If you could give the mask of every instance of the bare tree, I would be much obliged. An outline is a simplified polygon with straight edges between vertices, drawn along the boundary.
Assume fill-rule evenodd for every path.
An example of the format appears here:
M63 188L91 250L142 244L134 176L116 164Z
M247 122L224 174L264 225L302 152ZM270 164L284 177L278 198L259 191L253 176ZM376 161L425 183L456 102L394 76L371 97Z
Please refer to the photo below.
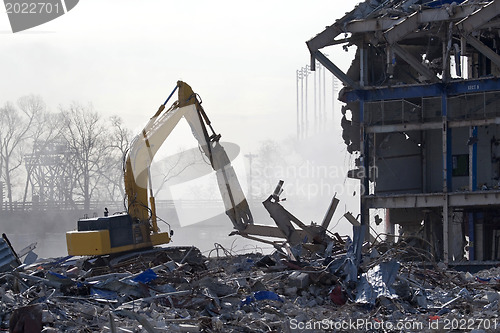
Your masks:
M121 118L117 116L112 116L110 119L111 126L110 141L110 153L108 167L108 171L103 175L110 185L105 188L108 190L108 195L112 200L123 199L125 195L124 184L123 166L125 155L130 147L130 143L133 136L131 131L123 125L123 122Z
M91 200L102 188L101 181L105 180L104 176L109 170L109 159L111 151L111 146L108 131L99 114L93 110L92 105L84 106L80 104L74 103L66 109L62 111L64 121L65 133L65 137L71 150L76 154L75 165L77 171L76 180L78 193L75 195L80 195L84 202L84 209L89 210Z
M29 138L31 126L37 116L44 110L45 106L40 98L33 95L23 97L18 100L18 105L21 112L11 103L7 102L0 110L0 157L1 161L2 177L4 181L7 192L7 197L9 205L9 209L12 210L13 194L13 181L15 171L22 165L23 147L24 142Z

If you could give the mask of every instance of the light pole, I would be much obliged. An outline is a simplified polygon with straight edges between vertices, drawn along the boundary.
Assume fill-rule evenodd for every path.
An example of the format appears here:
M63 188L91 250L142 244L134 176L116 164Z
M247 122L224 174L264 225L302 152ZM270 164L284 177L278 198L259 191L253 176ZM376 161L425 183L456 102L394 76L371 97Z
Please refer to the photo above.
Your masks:
M252 168L252 159L258 157L258 155L250 153L244 155L249 161L249 178L248 183L249 181L248 188L248 197L251 202L253 199L253 187Z
M318 130L317 126L318 122L317 115L317 96L316 75L317 70L315 70L314 73L314 131L316 134ZM316 60L316 62L316 67L318 64Z
M306 138L308 135L308 126L309 128L308 119L308 75L310 74L309 67L310 69L309 65L306 65L303 69L303 74L305 77L305 88L306 92L305 93L305 130L304 133Z
M301 129L299 115L299 80L302 80L302 74L301 70L296 70L296 88L297 108L296 114L297 130L297 139L300 139L300 131Z

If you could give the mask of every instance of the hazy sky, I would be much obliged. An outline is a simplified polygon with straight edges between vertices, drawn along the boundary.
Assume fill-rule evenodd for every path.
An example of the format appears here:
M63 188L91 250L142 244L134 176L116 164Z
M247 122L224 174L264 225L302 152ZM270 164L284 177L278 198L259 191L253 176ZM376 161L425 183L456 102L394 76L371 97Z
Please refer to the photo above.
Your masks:
M154 0L81 0L73 10L55 20L20 33L12 34L6 13L0 14L0 74L0 105L31 93L42 96L51 110L56 111L59 105L67 105L74 101L93 104L94 108L105 116L120 115L127 126L138 133L176 85L178 79L185 81L202 97L203 105L217 132L222 134L222 139L240 145L242 154L256 151L261 141L270 138L279 141L296 134L296 70L309 63L309 53L305 42L354 8L358 0L339 1L329 0L213 1L191 0L176 1ZM323 163L336 163L342 167L343 162L350 159L343 144L339 127L340 117L338 110L335 122L327 125L332 128L328 136L312 139L307 151L325 157ZM339 48L324 50L340 67L346 69L351 61L350 55ZM247 162L240 155L235 167L243 179L241 165ZM321 205L325 210L330 198L328 194ZM331 74L327 78L327 86L331 88ZM184 133L191 139L187 126ZM332 104L330 96L327 107ZM309 83L311 88L312 74Z
M305 42L353 8L358 1L313 0L309 1L202 1L190 0L176 1L154 0L139 1L81 0L75 8L60 18L21 33L12 34L7 15L0 14L0 74L0 105L7 100L15 101L20 96L32 93L41 95L52 110L76 100L82 103L92 102L96 110L105 115L119 114L128 126L136 130L140 129L168 95L179 79L186 80L202 98L205 109L212 119L215 129L223 134L223 138L253 150L251 144L267 137L280 137L295 133L296 89L295 71L309 62L309 55ZM348 65L346 54L339 51L338 59L346 58L344 64Z
M93 104L94 108L105 116L118 115L122 117L126 125L136 133L142 128L175 86L178 79L189 83L199 95L216 131L222 134L222 139L240 145L242 154L256 151L261 141L270 138L279 141L296 134L296 70L309 63L309 54L305 42L352 9L360 1L354 0L315 0L305 1L291 0L219 1L186 0L178 1L152 0L80 0L79 4L68 13L50 22L23 32L12 34L6 12L2 11L0 18L0 106L7 101L15 101L21 96L34 93L43 97L51 111L56 111L59 105L67 105L74 101ZM342 142L339 126L340 117L337 113L335 123L326 124L332 128L328 136L312 138L305 146L309 154L323 157L323 162L341 164L350 158ZM341 68L347 69L353 56L337 48L325 51ZM331 198L325 194L317 204L319 208L314 215L296 215L305 222L321 220ZM348 190L345 194L339 210L344 211L344 206L350 204L350 210L355 210L359 204ZM332 224L338 223L337 213ZM330 180L339 183L346 180Z

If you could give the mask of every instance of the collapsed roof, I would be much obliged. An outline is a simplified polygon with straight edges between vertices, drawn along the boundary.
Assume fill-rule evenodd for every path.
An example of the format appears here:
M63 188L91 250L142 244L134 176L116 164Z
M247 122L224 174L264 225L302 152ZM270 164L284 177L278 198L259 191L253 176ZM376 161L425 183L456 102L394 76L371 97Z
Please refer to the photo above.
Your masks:
M374 89L401 87L407 85L447 85L452 82L495 77L500 76L500 0L486 1L471 0L467 1L386 0L388 1L368 0L359 4L350 12L310 40L306 42L311 55L311 69L314 70L316 59L344 83L344 87L339 95L339 100L347 103L342 110L343 137L349 152L359 151L359 106L354 102ZM345 50L351 46L356 46L356 54L348 71L344 72L320 50L331 45L342 45ZM345 113L351 110L352 118L348 120Z
M345 86L352 88L398 84L406 84L430 82L446 82L451 79L450 70L450 58L455 58L455 75L460 78L464 72L460 65L460 57L470 58L468 76L470 78L499 73L500 57L498 50L500 43L499 27L500 1L461 1L389 0L385 1L369 0L359 4L350 12L307 42L312 57L322 63L343 82ZM348 72L344 73L323 54L320 50L326 46L343 44L345 48L355 44L358 48L356 58ZM360 52L367 52L362 64ZM311 65L314 69L314 60Z

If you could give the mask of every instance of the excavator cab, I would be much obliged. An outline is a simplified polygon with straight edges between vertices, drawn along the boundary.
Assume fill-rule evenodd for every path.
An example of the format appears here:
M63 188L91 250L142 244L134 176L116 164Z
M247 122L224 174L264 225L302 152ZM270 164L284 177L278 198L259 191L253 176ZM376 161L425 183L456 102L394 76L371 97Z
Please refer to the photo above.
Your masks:
M137 249L150 247L170 242L170 233L164 232L152 233L149 223L142 222L133 220L130 214L126 213L121 213L109 216L80 219L77 223L77 231L71 231L66 233L67 245L69 255L101 255L124 252Z

